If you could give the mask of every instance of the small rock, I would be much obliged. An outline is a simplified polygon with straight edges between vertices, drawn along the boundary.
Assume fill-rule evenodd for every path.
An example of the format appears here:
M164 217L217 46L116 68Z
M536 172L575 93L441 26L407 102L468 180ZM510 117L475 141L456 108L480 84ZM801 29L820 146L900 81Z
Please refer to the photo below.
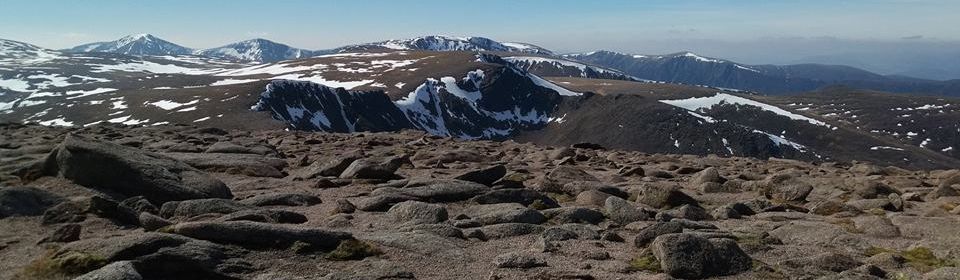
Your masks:
M679 223L670 221L672 222L659 222L642 229L635 238L634 242L634 246L638 248L645 248L657 237L661 235L675 233L679 233L683 232L683 226Z
M38 243L63 242L70 242L78 240L80 236L82 227L78 224L65 224L60 226L47 236L40 240Z
M543 210L542 212L546 217L554 222L563 224L568 223L581 223L598 224L606 218L602 212L587 208L577 207L562 207L560 208L556 208Z
M595 190L588 190L580 193L576 196L575 201L576 205L587 206L593 206L602 207L608 197L613 195L609 194Z
M154 231L159 229L174 224L167 220L155 215L148 212L141 212L138 217L141 225L145 231Z
M642 191L642 195L639 195L638 202L657 208L671 208L687 204L694 205L699 205L697 201L688 195L682 192L675 186L651 184L643 185Z
M507 253L496 256L493 262L497 268L519 268L523 269L536 267L547 266L546 262L542 260L532 256L520 253Z
M484 185L491 186L506 175L507 171L506 167L503 165L496 165L491 167L475 170L469 171L454 177L456 179L473 182L479 183Z
M333 213L344 213L348 214L353 213L356 211L356 206L348 200L346 199L342 199L342 198L335 201L336 205L333 211Z
M624 225L637 221L650 220L652 215L648 212L644 211L637 206L624 199L614 196L609 196L605 202L604 207L608 217L613 221L619 224Z

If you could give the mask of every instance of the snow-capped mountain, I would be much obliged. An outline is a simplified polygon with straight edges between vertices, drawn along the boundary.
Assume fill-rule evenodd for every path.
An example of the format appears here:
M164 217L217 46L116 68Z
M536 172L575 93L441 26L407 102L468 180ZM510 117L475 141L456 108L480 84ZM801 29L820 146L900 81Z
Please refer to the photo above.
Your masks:
M390 40L379 42L355 45L344 47L339 49L340 52L348 52L360 50L376 49L381 48L385 49L408 50L447 51L494 51L528 53L548 55L554 55L551 51L531 44L514 42L502 43L488 38L480 37L461 37L432 35L430 36L424 36L408 39Z
M314 56L316 52L308 50L291 47L287 45L259 38L238 42L220 47L195 51L194 54L202 56L241 61L270 62L274 62L286 60L304 58Z
M8 65L21 64L34 60L45 60L59 57L60 53L56 51L46 49L26 43L10 40L0 39L0 62L3 62Z
M869 89L899 92L923 92L947 95L954 95L955 82L946 82L905 78L892 76L885 76L849 66L813 64L785 65L748 65L727 60L707 57L690 52L682 52L664 55L646 55L630 54L607 51L597 51L588 53L563 55L565 58L621 71L628 75L643 79L685 84L718 87L754 91L769 94L795 93L814 90L826 86L839 84Z
M191 54L193 50L156 37L149 34L137 34L126 36L114 41L85 44L69 49L72 52L100 52L115 53L129 55L184 55Z

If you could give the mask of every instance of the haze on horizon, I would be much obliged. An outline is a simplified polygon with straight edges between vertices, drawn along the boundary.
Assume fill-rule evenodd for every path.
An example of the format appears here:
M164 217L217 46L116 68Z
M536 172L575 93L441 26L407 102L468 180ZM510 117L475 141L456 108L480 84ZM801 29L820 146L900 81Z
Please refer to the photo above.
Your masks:
M960 79L960 18L954 14L960 9L960 1L942 0L849 0L839 1L681 0L628 1L624 0L572 1L533 0L529 1L401 1L379 0L331 1L290 0L264 6L262 1L136 1L106 0L100 1L0 0L0 38L22 41L53 49L61 49L92 42L114 40L128 34L149 33L190 48L208 48L253 38L264 38L306 49L325 49L358 43L436 34L487 37L501 41L529 42L562 53L594 51L600 49L643 54L660 54L685 51L752 64L824 63L849 65L884 74L899 74L934 79Z

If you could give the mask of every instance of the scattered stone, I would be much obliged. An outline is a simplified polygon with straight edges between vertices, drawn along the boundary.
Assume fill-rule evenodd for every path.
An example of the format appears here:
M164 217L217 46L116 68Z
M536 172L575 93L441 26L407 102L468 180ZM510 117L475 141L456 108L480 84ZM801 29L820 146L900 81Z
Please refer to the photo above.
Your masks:
M333 211L333 213L344 213L348 214L352 213L356 211L356 206L348 200L346 199L337 199L335 202L336 206Z
M932 201L942 197L953 197L960 196L960 192L959 192L951 186L947 185L942 185L937 187L924 198L928 201Z
M47 236L40 240L38 244L42 243L61 242L70 242L79 240L82 228L80 224L65 224L60 226Z
M159 208L153 204L148 200L142 196L134 196L126 199L120 202L120 205L132 209L138 213L147 212L153 214L159 214Z
M661 235L675 233L683 233L683 227L680 223L671 221L669 222L658 222L642 229L634 239L634 245L638 248L645 248L656 238Z
M239 202L246 204L257 206L309 206L322 203L322 200L318 197L312 195L289 193L267 193L242 200Z
M162 228L174 224L167 220L155 215L148 212L141 212L138 216L141 227L146 231L155 231Z
M224 215L218 218L219 221L250 221L266 223L297 224L301 224L308 221L307 217L302 214L295 212L282 210L268 209L252 209L250 210L243 210Z
M484 238L482 239L497 239L530 234L536 234L543 231L544 227L539 225L524 223L506 223L502 224L499 224L483 226L478 229L482 234Z
M714 167L709 167L709 168L702 170L693 175L689 182L690 186L699 186L705 183L714 183L721 184L725 182L726 180L720 176L718 170ZM682 173L678 172L678 174L684 174Z
M865 199L870 199L886 197L891 194L900 194L900 192L893 188L875 180L864 180L857 185L853 193L858 196Z
M65 201L47 209L43 213L41 223L45 225L65 223L75 223L83 221L86 219L87 208L86 208L82 201Z
M551 227L545 229L541 234L541 239L548 241L562 241L566 240L577 239L578 237L577 233L573 232L573 231L558 227Z
M556 208L543 210L542 214L555 223L559 223L563 224L568 223L579 223L598 224L606 218L603 213L599 211L587 208L577 207L562 207L560 208Z
M865 215L852 218L857 230L869 236L884 238L892 238L900 236L900 229L896 226L887 218L883 216L869 215Z
M547 266L546 262L542 260L532 256L520 253L505 253L497 256L493 261L494 265L498 268L519 268L524 269L536 267Z
M383 162L377 162L367 159L362 159L352 162L339 176L340 178L349 179L373 179L390 180L403 178L394 173L405 163L409 163L409 159L405 157L395 157L386 160Z
M600 207L604 206L606 199L613 195L595 190L588 190L580 193L576 196L575 201L576 205L587 206L595 206Z
M568 183L579 181L598 182L597 178L580 169L569 166L559 166L545 175L535 187L534 189L541 192L562 193L573 196L577 195L579 192L571 191L564 187Z
M839 272L850 270L862 265L864 264L847 255L831 252L829 252L804 258L788 260L781 262L781 265L798 268L811 268L824 271Z
M292 172L294 177L294 178L305 179L313 179L319 177L336 177L340 175L355 161L363 157L359 151L353 151L342 156L336 157L326 161L315 161L307 167Z
M74 280L140 280L144 279L134 266L133 262L129 261L119 261L107 265L95 270L74 278Z

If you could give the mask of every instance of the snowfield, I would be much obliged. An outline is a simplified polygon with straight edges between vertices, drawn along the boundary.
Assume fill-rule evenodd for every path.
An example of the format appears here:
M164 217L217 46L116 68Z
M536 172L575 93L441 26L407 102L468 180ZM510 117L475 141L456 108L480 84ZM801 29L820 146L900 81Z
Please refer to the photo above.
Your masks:
M724 104L733 104L751 106L759 108L762 110L774 113L794 120L807 122L811 124L831 128L831 126L821 121L808 117L790 112L775 106L767 104L741 97L724 93L717 93L713 96L709 97L697 97L685 99L673 100L660 100L660 102L691 111L697 112L706 109L710 109L714 106Z

